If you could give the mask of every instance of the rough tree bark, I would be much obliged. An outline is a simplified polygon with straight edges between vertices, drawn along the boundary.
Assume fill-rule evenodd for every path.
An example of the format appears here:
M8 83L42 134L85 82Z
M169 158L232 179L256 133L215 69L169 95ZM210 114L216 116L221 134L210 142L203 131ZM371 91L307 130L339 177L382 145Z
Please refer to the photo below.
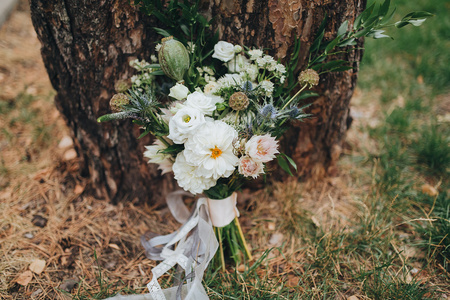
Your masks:
M103 1L85 0L30 0L32 20L38 36L42 44L41 52L52 84L57 92L55 102L71 130L80 159L82 176L90 177L98 196L108 197L113 201L138 198L145 201L158 202L170 191L175 190L175 183L169 174L161 177L155 165L148 165L142 155L145 145L150 143L150 139L136 140L140 130L129 121L98 124L96 117L109 112L109 100L114 92L114 82L131 77L134 73L128 63L135 58L148 59L154 51L155 42L160 39L152 29L156 24L154 19L141 14L125 0ZM365 0L344 0L340 1L318 0L202 0L202 8L207 16L214 16L222 38L231 42L272 49L272 54L282 59L290 55L295 35L301 37L302 45L299 68L303 64L316 31L325 14L329 16L326 38L332 38L340 24L345 20L352 22L365 5ZM342 142L350 122L348 105L356 82L358 66L362 53L359 49L342 57L355 62L353 70L324 77L318 89L321 96L316 99L310 111L315 117L305 123L295 125L283 141L283 149L294 158L300 168L299 174L311 174L316 178L334 170L336 160L339 156Z

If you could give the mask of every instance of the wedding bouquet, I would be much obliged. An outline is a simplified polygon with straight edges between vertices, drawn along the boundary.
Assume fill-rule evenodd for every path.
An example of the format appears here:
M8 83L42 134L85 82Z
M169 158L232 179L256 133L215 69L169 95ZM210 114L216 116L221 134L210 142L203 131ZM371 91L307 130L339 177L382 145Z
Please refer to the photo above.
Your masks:
M347 21L339 27L335 39L324 41L326 19L320 27L315 40L308 50L310 54L303 70L299 72L297 67L300 39L295 40L292 55L282 61L274 58L268 51L247 45L238 45L218 40L218 35L210 29L212 25L198 11L198 3L169 1L167 8L158 0L135 0L144 12L154 15L171 29L156 29L164 38L156 46L157 55L150 56L151 62L135 60L129 62L139 73L131 78L131 87L127 81L116 82L117 94L112 97L110 104L113 113L99 117L99 122L129 118L144 129L141 137L151 133L157 140L147 147L144 156L159 167L163 174L172 172L179 186L192 195L206 195L198 200L192 215L182 203L182 192L168 196L168 205L177 220L184 223L180 230L172 234L151 239L142 238L148 257L166 261L153 270L154 275L149 287L151 294L157 299L201 289L201 278L206 267L218 248L217 262L224 270L227 256L237 264L252 257L239 224L235 193L246 181L268 174L267 164L276 158L281 168L289 173L297 167L292 159L279 151L278 142L291 123L310 117L305 111L304 99L318 95L310 89L319 84L320 76L328 72L340 72L353 68L347 61L337 59L326 61L327 57L340 53L352 51L357 39L365 36L376 38L388 37L382 29L394 25L399 28L409 24L419 26L430 14L425 12L410 13L397 23L388 24L393 15L389 10L389 0L375 9L372 5L359 16L350 28ZM156 279L177 263L185 270L188 290L183 292L182 283L177 290L162 292ZM201 293L192 299L199 299L207 294ZM219 242L215 243L214 234Z

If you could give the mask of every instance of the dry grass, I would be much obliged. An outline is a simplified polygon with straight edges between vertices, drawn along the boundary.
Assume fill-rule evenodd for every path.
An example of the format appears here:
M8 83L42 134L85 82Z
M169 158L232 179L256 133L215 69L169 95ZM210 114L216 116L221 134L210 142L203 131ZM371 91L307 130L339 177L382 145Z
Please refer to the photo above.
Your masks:
M7 113L0 114L0 247L0 299L62 299L69 298L62 290L71 280L80 284L70 289L72 295L88 290L99 290L99 269L105 282L117 283L116 291L124 287L141 293L151 277L151 268L157 264L145 258L139 239L144 232L169 233L178 227L167 209L156 210L152 207L124 203L114 206L101 199L94 199L86 187L86 182L77 176L77 162L70 143L66 143L68 132L61 117L52 103L52 91L39 52L39 46L27 10L17 10L0 31L0 100ZM370 168L355 168L352 160L364 146L374 143L367 134L359 129L363 121L373 122L377 107L366 109L356 101L356 110L359 114L349 135L348 144L344 151L348 156L341 161L341 175L319 182L314 189L309 189L303 184L293 180L276 184L262 191L250 193L244 190L238 198L243 228L257 259L268 249L276 247L256 272L261 277L270 278L275 283L272 292L275 296L283 286L295 291L295 295L306 295L313 300L322 296L325 281L336 299L344 299L356 293L362 299L370 299L362 293L367 278L357 279L359 269L372 270L378 266L374 256L359 250L365 239L381 240L388 236L398 236L379 249L391 251L397 266L389 269L393 276L400 276L402 265L406 267L416 266L420 271L417 280L422 283L427 282L440 287L445 286L445 280L440 277L445 271L435 274L423 268L423 253L399 235L413 236L413 229L401 216L393 217L394 223L385 222L378 227L375 223L380 216L373 212L368 196L375 194ZM33 273L30 281L25 285L21 277L37 259L46 261L43 273ZM358 224L364 221L371 224L363 235L352 237ZM240 287L252 290L250 278L248 282L237 282ZM233 284L223 281L224 289Z

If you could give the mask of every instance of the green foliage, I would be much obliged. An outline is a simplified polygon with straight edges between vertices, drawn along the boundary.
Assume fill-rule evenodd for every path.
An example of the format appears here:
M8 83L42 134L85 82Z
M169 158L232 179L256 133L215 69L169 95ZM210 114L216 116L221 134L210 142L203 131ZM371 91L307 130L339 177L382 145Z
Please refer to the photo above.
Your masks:
M447 192L443 192L436 197L431 197L423 194L423 202L433 209L430 214L431 221L422 222L415 227L424 236L425 240L423 246L427 251L430 258L438 258L446 270L450 272L450 198Z
M423 127L418 138L412 146L417 154L417 158L418 162L427 165L431 171L441 174L449 174L450 170L450 130L444 126L439 126L436 124L432 124Z
M379 300L389 299L398 300L412 300L433 299L428 297L434 294L431 289L423 284L418 280L413 279L411 280L407 280L408 272L407 270L401 270L400 273L389 269L392 264L391 260L377 265L374 269L367 271L362 271L358 279L363 282L363 291L370 299Z

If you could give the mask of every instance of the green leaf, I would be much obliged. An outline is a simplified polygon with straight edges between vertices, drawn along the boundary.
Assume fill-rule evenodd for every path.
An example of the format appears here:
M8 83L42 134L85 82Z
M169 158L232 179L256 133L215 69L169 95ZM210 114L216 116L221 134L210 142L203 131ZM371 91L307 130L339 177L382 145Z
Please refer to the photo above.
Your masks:
M294 160L285 154L283 152L282 154L287 160L295 170L296 172L297 170L297 166Z
M154 27L154 30L159 34L165 37L171 36L171 34L165 30L160 28Z
M186 36L190 36L190 32L187 26L183 24L181 25L180 26L180 27L183 32Z
M383 4L380 7L379 12L378 10L378 14L380 17L384 17L388 12L390 7L390 0L385 0Z
M146 128L146 130L137 138L139 139L143 138L145 136L150 133L151 129L150 128Z
M150 75L161 76L161 75L165 75L165 73L161 70L158 70L151 72Z
M342 23L337 32L337 36L342 36L347 32L348 28L348 20L346 20L346 21Z
M293 175L289 167L289 164L285 157L284 158L283 154L281 154L276 156L277 158L278 163L281 168L291 176L293 176Z
M301 95L296 98L299 100L301 100L306 99L311 97L315 97L319 96L319 94L315 92L309 91L304 91ZM308 105L301 107L301 109L305 108L311 105L309 103Z
M325 54L327 54L332 50L334 49L337 44L338 44L340 40L340 36L338 36L330 42L326 47L324 51Z
M354 37L357 38L364 36L369 33L372 29L371 27L367 27L369 28L365 28L361 30L354 34Z
M314 52L318 50L320 46L320 44L324 36L324 31L322 31L316 38L311 46L310 51L310 53Z
M144 69L158 69L160 68L160 64L152 64L145 66Z
M317 35L311 47L309 52L311 53L316 51L319 49L320 45L325 33L325 28L327 21L327 16L326 14L317 32Z
M418 11L416 12L412 12L406 15L402 20L407 18L414 19L418 19L432 17L435 15L429 12L423 11Z
M409 22L407 21L399 21L395 23L395 27L400 28L401 28L409 24Z
M357 30L364 26L365 21L371 16L374 10L375 4L375 3L369 7L367 8L355 19L354 26L353 26L355 30Z
M347 46L356 45L356 43L355 38L352 38L345 40L341 43L340 42L339 47L343 47Z
M171 145L165 149L164 150L160 150L159 153L166 154L174 155L174 156L184 150L184 145L182 144L175 144Z
M349 62L345 60L334 60L329 62L328 62L324 64L318 65L316 66L318 67L313 69L318 70L320 69L323 70L326 70L342 66L344 64Z
M388 23L393 17L396 11L396 8L394 8L390 14L384 17L383 18L380 23L380 25L384 25Z
M349 70L354 68L351 66L342 66L340 67L334 68L329 70L329 72L341 72Z

